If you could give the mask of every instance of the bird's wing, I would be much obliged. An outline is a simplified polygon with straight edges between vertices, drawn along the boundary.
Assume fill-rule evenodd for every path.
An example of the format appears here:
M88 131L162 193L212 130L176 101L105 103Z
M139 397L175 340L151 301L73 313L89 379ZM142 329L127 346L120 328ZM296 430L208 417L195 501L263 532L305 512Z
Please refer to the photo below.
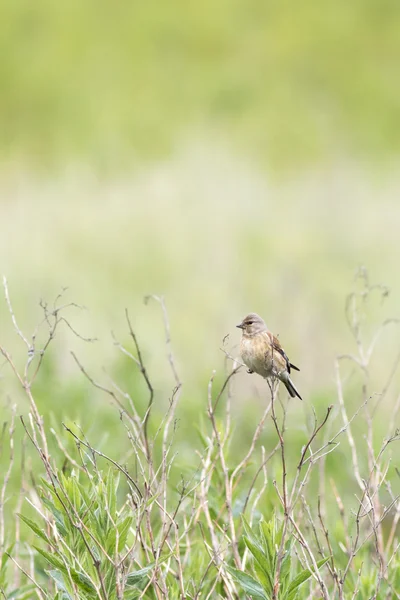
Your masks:
M281 355L282 357L285 361L287 370L290 375L291 368L292 368L299 371L300 369L294 365L290 363L289 359L281 345L279 339L275 336L272 333L268 332L272 349L274 351Z

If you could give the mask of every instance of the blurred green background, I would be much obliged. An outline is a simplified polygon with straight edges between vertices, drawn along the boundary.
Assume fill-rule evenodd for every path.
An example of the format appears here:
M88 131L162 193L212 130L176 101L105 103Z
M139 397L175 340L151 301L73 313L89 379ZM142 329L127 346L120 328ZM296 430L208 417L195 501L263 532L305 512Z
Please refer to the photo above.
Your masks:
M240 340L235 325L248 311L258 311L281 340L292 360L302 368L295 381L303 397L323 410L328 402L336 402L333 363L336 354L355 351L345 322L344 303L359 264L367 265L372 282L386 283L393 291L382 309L378 301L369 314L371 332L382 317L398 315L400 288L398 269L400 215L398 161L400 146L400 5L396 0L306 1L301 3L269 1L137 2L66 2L13 0L0 3L0 242L1 270L7 275L14 308L21 328L29 335L41 318L40 297L50 301L67 285L66 299L86 306L89 310L68 309L68 319L83 336L100 338L88 346L65 328L57 338L58 348L47 361L37 391L40 410L104 428L113 439L109 404L85 384L68 351L72 347L94 376L102 377L103 366L127 379L131 369L114 348L110 331L127 343L124 307L128 307L162 406L173 387L167 363L161 312L157 305L144 306L143 297L150 292L164 295L170 317L172 341L184 386L181 427L183 439L205 411L207 381L214 368L222 378L225 358L220 349L224 334L231 333L230 347ZM251 435L259 410L267 386L242 372L237 379L236 409L255 413L244 426ZM390 332L382 339L370 392L382 390L398 343L397 333ZM23 365L23 352L4 303L0 313L1 339ZM9 394L9 372L3 367L1 385L4 402ZM310 415L309 404L296 404L292 410ZM22 396L15 395L22 411L27 409ZM395 392L385 399L390 408Z
M396 0L369 0L314 2L310 0L301 3L253 0L246 2L220 0L197 3L173 0L169 3L128 1L114 3L73 0L65 4L42 0L36 3L20 0L1 5L1 149L5 160L26 160L37 165L89 162L107 170L131 168L132 157L149 159L170 155L180 141L202 135L210 144L217 135L267 168L342 159L345 154L381 161L400 149L398 122L400 118L398 64L400 59L398 33L400 9Z

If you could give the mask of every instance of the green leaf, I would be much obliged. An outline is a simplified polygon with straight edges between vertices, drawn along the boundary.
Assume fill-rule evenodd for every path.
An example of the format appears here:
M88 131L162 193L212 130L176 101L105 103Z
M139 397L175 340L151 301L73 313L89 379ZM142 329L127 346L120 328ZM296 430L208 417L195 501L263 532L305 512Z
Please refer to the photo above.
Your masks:
M7 600L26 600L30 599L35 596L34 595L34 591L38 588L34 585L28 584L30 585L23 586L16 589L7 595Z
M90 515L90 519L87 524L91 530L102 545L105 545L108 536L113 529L112 523L109 520L105 510L103 512L100 506L93 510L94 507L92 507Z
M154 568L155 564L154 562L149 565L139 570L132 572L127 575L126 581L126 585L129 586L136 586L140 583L147 577L149 572Z
M284 557L282 561L281 570L281 577L284 578L289 574L291 565L291 548L288 548L285 553Z
M259 565L255 560L253 563L253 569L255 573L256 577L263 587L266 592L269 593L271 592L271 583L269 578L265 573L265 572Z
M84 486L81 484L75 478L75 483L78 488L80 495L83 500L83 501L87 508L91 507L92 503L90 496Z
M291 565L291 553L292 545L291 543L287 549L286 549L284 558L283 558L281 567L280 576L280 589L283 596L288 588L289 582L290 573Z
M68 573L68 572L63 562L54 555L34 545L33 544L33 548L47 560L52 566L61 571L64 573Z
M110 469L108 473L106 484L107 501L109 513L114 520L116 516L117 500L117 494L118 482L119 484L118 478L115 478L112 470Z
M54 495L54 489L52 484L47 481L44 477L41 477L40 480L41 484L53 495ZM43 490L40 491L43 493Z
M67 586L64 579L64 576L60 571L56 570L45 570L45 571L55 582L57 590L61 592L64 592L64 597L65 597L72 600L72 596L69 594Z
M111 600L116 600L116 569L111 566L105 569L105 574L103 580L104 587L106 591L106 595L107 599Z
M128 516L115 526L114 526L109 530L106 542L106 547L108 552L114 552L116 544L117 530L119 535L118 542L118 552L121 552L124 547L126 543L130 528L133 522L133 517Z
M130 586L134 586L141 582L156 565L156 561L155 561L146 566L141 569L134 571L127 575L126 585ZM166 560L170 558L173 553L168 553L168 554L158 559L157 564L159 565Z
M79 488L75 477L70 477L69 480L69 491L68 489L70 499L77 512L79 512L82 504L82 500Z
M63 515L48 498L43 497L42 502L51 513L54 517L57 528L63 537L67 534L67 530L65 524Z
M278 530L279 531L276 531L276 527L277 523L275 515L274 514L273 520L274 524L275 536L274 535L275 540L274 540L276 545L279 546L280 546L282 539L284 526L284 522L282 520L282 522Z
M273 523L262 520L260 523L260 530L261 536L264 541L264 550L269 557L270 563L273 568L274 573L275 571L275 562L276 554L275 539Z
M133 517L129 516L127 516L122 522L117 525L119 536L118 550L120 553L124 547L126 543L130 528L133 522Z
M62 561L61 561L54 555L47 552L36 546L33 546L50 564L60 571L65 575L70 576L79 588L83 591L90 594L90 596L97 597L97 592L95 587L92 582L87 575L76 570L72 567L67 568Z
M145 507L148 508L159 498L160 494L161 493L158 493L154 495L149 497L146 501L145 503Z
M271 563L271 559L269 550L267 547L263 547L262 542L251 529L248 523L244 517L242 517L242 521L244 528L245 533L248 539L254 544L259 547L264 556L266 557L269 562L270 565Z
M258 543L258 539L257 538L246 519L243 515L242 517L242 522L244 529L245 533L249 539L253 541L253 543Z
M71 577L73 580L81 590L89 594L92 598L97 598L98 596L96 589L92 582L87 575L81 572L76 571L75 569L70 569Z
M59 498L60 492L65 496L65 491L58 485L54 487L54 486L43 478L41 478L41 483L44 488L48 491L53 500L54 505L58 511L63 508ZM50 500L45 495L43 490L41 490L41 498L44 503Z
M135 600L141 596L142 592L141 590L136 588L136 589L125 590L124 593L124 600Z
M247 536L243 536L243 540L253 556L255 560L258 564L268 583L266 590L268 593L272 593L274 576L274 572L272 572L272 566L270 563L269 557L265 554L258 541L252 542Z
M294 597L293 593L296 593L299 586L309 579L314 571L314 569L310 570L311 569L305 569L298 574L292 581L289 585L287 592L287 596L288 600L292 600ZM318 569L328 562L330 560L330 556L317 562Z
M0 569L3 569L9 559L15 544L16 543L12 543L3 553L0 562Z
M10 557L15 544L16 543L12 543L2 554L0 562L0 588L6 588L8 585L8 578L7 563Z
M16 513L19 518L38 536L43 540L50 545L51 545L50 541L46 534L44 532L35 522L30 519L19 513Z
M240 585L246 594L250 595L253 598L260 600L270 600L270 597L265 593L263 588L259 582L252 577L245 573L241 571L231 567L226 567L229 572Z

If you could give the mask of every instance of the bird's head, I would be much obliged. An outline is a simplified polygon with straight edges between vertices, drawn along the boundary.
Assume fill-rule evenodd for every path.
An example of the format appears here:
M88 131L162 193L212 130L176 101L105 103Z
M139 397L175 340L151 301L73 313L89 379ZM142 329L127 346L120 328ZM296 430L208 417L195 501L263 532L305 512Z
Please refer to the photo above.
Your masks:
M267 331L267 327L264 321L260 316L255 313L251 313L245 317L240 324L237 325L238 328L242 329L244 336L250 337L256 335L261 332Z

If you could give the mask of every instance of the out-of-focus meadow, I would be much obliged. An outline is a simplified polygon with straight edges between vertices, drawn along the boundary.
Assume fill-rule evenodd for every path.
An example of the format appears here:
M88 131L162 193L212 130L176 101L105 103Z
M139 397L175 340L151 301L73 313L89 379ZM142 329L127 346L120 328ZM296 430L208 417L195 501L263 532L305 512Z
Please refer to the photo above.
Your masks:
M250 309L261 313L302 367L301 386L306 397L333 390L332 359L336 353L350 351L342 307L357 266L365 264L373 281L387 284L392 290L388 313L396 317L400 287L397 275L398 233L400 219L398 163L400 102L398 21L400 10L395 2L303 3L301 9L290 3L151 3L124 2L112 7L95 3L71 2L67 4L8 2L1 4L0 135L1 169L0 239L2 272L7 275L20 324L29 333L39 318L38 299L52 300L64 285L70 288L66 298L89 307L87 314L70 316L87 336L100 338L101 343L81 351L98 364L108 359L109 330L123 327L123 307L129 307L159 383L160 316L143 306L142 297L149 293L164 294L169 310L174 343L188 391L207 379L212 369L221 369L220 341L228 331L237 342L236 322ZM8 316L1 310L2 334L9 338ZM73 377L66 356L61 363Z
M391 292L382 304L381 297L364 309L367 338L387 317L399 317L400 280L398 274L400 207L399 151L400 147L399 4L392 0L317 3L311 0L299 4L253 0L246 2L89 2L15 1L0 4L0 266L8 281L11 300L19 327L29 337L43 317L40 298L51 303L65 286L62 302L74 302L87 308L66 308L67 321L81 336L99 339L84 343L65 323L46 356L35 386L37 405L47 422L59 430L61 420L80 423L93 442L117 455L127 451L116 408L86 381L69 352L72 348L93 377L105 383L110 375L141 397L145 389L139 375L114 344L112 335L129 345L124 310L127 306L155 391L155 409L163 412L174 385L167 362L161 306L142 302L147 294L163 295L168 310L173 350L184 387L177 413L182 465L195 462L194 433L206 416L207 385L214 368L221 382L226 368L221 339L230 334L226 348L235 356L240 337L235 325L248 312L256 310L279 337L291 359L302 368L295 378L305 403L292 402L287 422L299 444L313 419L311 405L322 415L328 403L337 404L334 356L357 351L345 319L345 302L360 264L367 268L371 283L387 284ZM264 382L241 371L235 379L233 400L240 453L248 444L269 392ZM384 331L371 368L369 394L383 391L398 350L399 333L394 326ZM5 301L0 312L0 341L22 367L27 353L13 326ZM19 414L28 413L27 401L4 363L0 381L2 412L8 416L10 403L17 402ZM377 431L382 433L399 391L394 377L377 417ZM360 405L359 373L349 368L348 375L350 412ZM262 444L275 433L270 424ZM341 449L331 469L340 468Z

